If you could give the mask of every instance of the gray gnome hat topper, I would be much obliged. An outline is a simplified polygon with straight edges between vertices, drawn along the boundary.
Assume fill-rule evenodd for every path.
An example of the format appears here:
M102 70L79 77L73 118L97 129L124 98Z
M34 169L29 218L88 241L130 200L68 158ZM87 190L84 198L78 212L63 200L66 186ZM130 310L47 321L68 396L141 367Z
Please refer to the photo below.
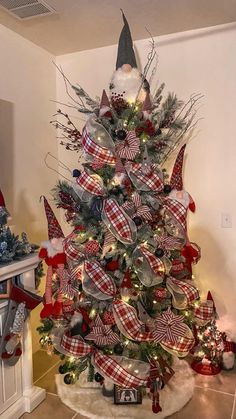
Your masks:
M116 70L121 67L122 67L123 64L129 64L133 68L137 68L137 64L133 47L133 43L129 26L128 22L122 10L121 10L124 23L124 25L121 32L119 40L118 49L117 59L116 66Z

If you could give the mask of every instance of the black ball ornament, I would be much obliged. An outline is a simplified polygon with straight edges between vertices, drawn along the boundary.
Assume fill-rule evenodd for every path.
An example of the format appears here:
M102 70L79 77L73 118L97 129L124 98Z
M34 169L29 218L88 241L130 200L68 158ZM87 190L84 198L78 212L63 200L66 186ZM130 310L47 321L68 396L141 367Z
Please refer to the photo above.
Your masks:
M155 251L155 256L160 257L164 256L164 250L161 248L157 248Z
M96 374L95 372L94 378L97 383L99 383L103 382L104 378L101 376L103 375L101 375L97 372Z
M127 134L125 130L121 129L117 131L116 134L118 140L124 140L126 138Z
M162 133L161 129L159 127L156 132L156 135L161 135Z
M75 382L74 378L72 374L67 374L64 376L64 380L65 384L73 384Z
M60 365L58 369L59 373L61 374L65 374L67 371L68 370L65 364L61 365Z
M76 178L77 178L81 175L81 171L77 169L74 169L72 173L72 176Z
M169 194L170 193L172 189L170 185L169 184L165 184L167 185L164 185L164 193Z
M114 353L117 355L121 355L123 353L123 349L124 349L122 345L119 343L115 345L114 348Z
M134 222L136 226L140 226L142 223L142 218L138 216L135 216L133 219Z

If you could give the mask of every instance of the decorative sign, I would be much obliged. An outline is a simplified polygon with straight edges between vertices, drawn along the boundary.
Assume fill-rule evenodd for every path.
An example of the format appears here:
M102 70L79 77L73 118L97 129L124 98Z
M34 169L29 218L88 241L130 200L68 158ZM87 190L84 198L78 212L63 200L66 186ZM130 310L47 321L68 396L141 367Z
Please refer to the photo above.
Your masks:
M114 394L114 404L124 404L122 405L129 404L142 404L142 396L141 389L139 388L129 388L121 387L117 385L115 385Z

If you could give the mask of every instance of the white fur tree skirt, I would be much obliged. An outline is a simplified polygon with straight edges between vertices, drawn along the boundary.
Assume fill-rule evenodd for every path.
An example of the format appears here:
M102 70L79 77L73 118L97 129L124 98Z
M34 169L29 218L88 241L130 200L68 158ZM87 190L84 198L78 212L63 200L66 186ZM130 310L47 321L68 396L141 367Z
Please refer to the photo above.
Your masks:
M59 374L56 375L56 382L58 394L62 402L75 411L89 419L155 419L162 419L182 409L185 404L190 400L193 394L194 384L194 380L192 371L186 361L175 358L173 367L175 374L167 385L160 392L160 404L163 410L157 414L152 414L151 401L148 397L144 398L141 405L132 405L126 406L113 404L113 398L104 397L101 392L101 386L96 383L87 383L86 378L87 374L81 376L80 380L75 385L66 385L63 380L64 376Z

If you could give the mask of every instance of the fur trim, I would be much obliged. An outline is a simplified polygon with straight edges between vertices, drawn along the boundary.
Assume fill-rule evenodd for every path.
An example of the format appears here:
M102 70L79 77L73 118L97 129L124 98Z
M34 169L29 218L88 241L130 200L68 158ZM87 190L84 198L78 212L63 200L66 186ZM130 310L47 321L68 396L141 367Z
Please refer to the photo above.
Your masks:
M44 241L41 243L41 247L46 249L48 254L48 257L52 258L56 255L64 252L63 249L63 238L54 238L54 239L46 241Z

